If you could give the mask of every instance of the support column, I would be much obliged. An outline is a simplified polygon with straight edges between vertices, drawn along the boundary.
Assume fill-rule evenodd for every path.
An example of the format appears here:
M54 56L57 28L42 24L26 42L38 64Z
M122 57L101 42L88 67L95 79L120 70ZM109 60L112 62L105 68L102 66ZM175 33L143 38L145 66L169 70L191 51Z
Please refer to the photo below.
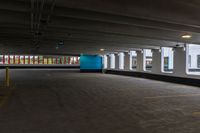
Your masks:
M115 54L110 54L109 57L110 57L109 60L110 58L109 69L115 69Z
M143 51L137 51L137 66L136 70L139 72L144 72L144 55Z
M126 71L130 71L132 66L132 61L131 54L129 52L125 52L124 55L124 70Z
M106 55L107 57L107 69L111 69L111 56L110 55Z
M155 49L153 50L152 65L152 73L161 74L162 73L161 70L161 65L162 67L161 62L162 64L161 58L161 54L162 54L160 49Z
M107 55L103 55L103 69L107 69L108 67L108 56Z
M118 70L119 70L119 57L118 53L116 54L115 55L115 69Z
M182 47L176 47L174 50L174 75L177 76L186 76L186 71L187 67L186 66L187 62L187 58L186 49Z

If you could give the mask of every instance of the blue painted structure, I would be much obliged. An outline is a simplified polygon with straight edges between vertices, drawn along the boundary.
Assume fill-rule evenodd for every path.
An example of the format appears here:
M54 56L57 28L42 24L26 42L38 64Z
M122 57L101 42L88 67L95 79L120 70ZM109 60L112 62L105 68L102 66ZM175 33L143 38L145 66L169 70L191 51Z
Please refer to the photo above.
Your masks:
M98 55L81 55L80 58L80 71L85 72L101 72L103 67L101 66L103 66L102 63L102 57Z

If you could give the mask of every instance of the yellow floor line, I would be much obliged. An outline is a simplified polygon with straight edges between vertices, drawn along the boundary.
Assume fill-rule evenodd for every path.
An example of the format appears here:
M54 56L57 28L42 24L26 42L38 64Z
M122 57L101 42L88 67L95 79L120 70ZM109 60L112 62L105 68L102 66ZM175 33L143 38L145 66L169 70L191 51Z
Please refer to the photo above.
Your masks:
M200 112L193 112L192 115L195 116L200 116Z

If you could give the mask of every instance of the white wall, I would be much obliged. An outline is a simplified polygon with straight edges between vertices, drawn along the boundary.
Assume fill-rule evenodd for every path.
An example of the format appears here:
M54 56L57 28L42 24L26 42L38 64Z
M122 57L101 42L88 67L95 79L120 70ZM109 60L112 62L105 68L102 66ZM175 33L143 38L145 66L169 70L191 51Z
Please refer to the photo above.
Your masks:
M181 77L200 79L200 75L200 73L188 73L187 72L188 59L187 52L188 49L187 49L179 47L178 48L174 48L174 55L170 55L169 51L168 50L164 56L170 56L170 58L173 58L171 64L171 68L172 66L174 70L173 73L165 73L161 71L161 62L162 52L158 50L153 50L152 71L151 73L155 74L172 76ZM144 70L145 66L145 55L143 54L146 54L146 56L150 56L152 55L149 51L145 53L140 50L136 52L137 54L137 67L136 71L141 72L148 73L150 73ZM198 46L192 46L196 48L192 50L189 54L196 56L199 54L200 54L200 45ZM197 63L196 58L191 59L193 60ZM193 67L197 65L194 62ZM125 54L125 56L129 56L126 54ZM124 64L126 65L127 64L125 62ZM129 63L128 63L129 66L131 64ZM123 71L125 69L121 70ZM128 70L131 71L131 70L132 69ZM123 57L125 58L127 57ZM129 58L130 60L130 57ZM125 70L127 71L126 69ZM125 67L126 68L126 66Z

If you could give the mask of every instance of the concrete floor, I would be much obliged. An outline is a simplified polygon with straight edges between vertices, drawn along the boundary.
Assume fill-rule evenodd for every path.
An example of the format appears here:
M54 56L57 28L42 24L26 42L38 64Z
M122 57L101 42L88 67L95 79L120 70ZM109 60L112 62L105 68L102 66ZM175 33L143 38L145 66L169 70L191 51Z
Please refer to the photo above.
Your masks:
M150 80L130 77L103 74L79 73L74 71L58 70L12 70L11 73L12 85L13 89L11 94L6 101L4 105L0 106L0 133L200 133L200 88L182 85L168 83ZM4 78L4 73L1 69L0 74L0 81L3 82Z

